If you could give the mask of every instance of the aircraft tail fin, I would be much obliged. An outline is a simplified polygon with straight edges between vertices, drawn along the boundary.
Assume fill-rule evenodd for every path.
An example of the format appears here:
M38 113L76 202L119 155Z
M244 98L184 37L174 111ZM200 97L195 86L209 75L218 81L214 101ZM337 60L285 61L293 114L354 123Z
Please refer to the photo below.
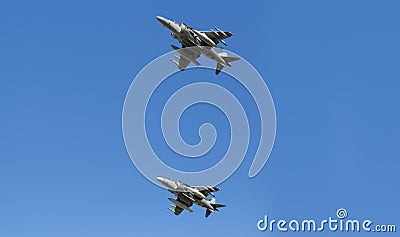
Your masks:
M219 211L218 207L219 208L220 207L224 207L227 205L221 204L217 204L213 203L215 204L211 204L214 209L215 210L207 209L206 212L205 217L207 218L211 213L215 211Z
M217 76L219 73L220 73L224 66L222 64L218 63L217 62L216 71L215 72Z
M206 212L205 216L206 218L213 212L211 210L207 209Z
M213 197L210 201L210 205L214 208L212 209L207 209L206 212L205 217L207 218L211 213L215 211L219 211L219 209L217 208L224 207L227 205L223 204L216 203L216 199L214 198Z
M210 215L212 211L209 209L207 209L206 212L206 218Z

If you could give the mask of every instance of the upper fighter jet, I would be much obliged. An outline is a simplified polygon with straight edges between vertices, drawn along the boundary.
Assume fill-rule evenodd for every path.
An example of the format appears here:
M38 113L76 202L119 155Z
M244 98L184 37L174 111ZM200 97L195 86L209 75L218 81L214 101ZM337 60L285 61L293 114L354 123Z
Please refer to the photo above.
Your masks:
M184 70L191 62L198 66L201 64L196 60L202 54L211 59L217 62L216 73L218 76L223 67L230 66L230 62L236 61L240 59L236 57L228 57L227 53L216 53L212 48L215 47L221 49L217 44L220 42L226 46L224 39L231 37L233 34L227 31L222 31L219 29L208 31L198 31L188 26L184 23L178 24L173 21L164 18L160 16L157 16L157 20L163 25L171 31L172 37L178 40L182 45L181 49L173 45L170 46L179 53L178 62L170 60L177 65L180 70Z
M202 207L206 208L206 212L205 217L208 217L212 212L220 210L218 208L226 206L223 204L219 204L215 203L215 198L209 198L206 196L210 195L214 196L213 192L221 190L217 187L205 186L191 186L184 183L180 181L175 181L167 178L157 177L156 179L172 193L176 195L178 199L168 198L173 204L171 204L173 208L168 208L168 210L172 211L175 215L179 215L183 210L188 210L186 211L193 212L190 208L193 203Z
M227 31L222 31L216 27L215 30L207 31L198 31L188 26L184 23L178 24L176 22L172 21L160 16L157 16L157 20L163 25L171 31L171 36L179 41L182 45L182 47L201 46L208 46L212 47L221 48L217 44L220 42L226 46L224 39L231 37L233 34Z

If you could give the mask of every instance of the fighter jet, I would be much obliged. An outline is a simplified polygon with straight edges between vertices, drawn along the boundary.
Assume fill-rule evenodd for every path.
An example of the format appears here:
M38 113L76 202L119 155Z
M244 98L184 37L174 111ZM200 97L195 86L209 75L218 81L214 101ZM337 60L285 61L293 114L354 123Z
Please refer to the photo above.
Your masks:
M205 31L199 31L192 28L188 26L184 23L178 24L174 21L172 21L160 16L156 16L157 19L160 23L171 31L171 36L179 41L182 45L182 47L201 46L208 46L212 47L221 48L217 44L220 42L226 46L224 39L231 37L233 34L227 31L223 31L217 28L215 30Z
M172 208L168 208L168 210L172 211L175 215L179 215L184 209L190 212L194 212L189 208L194 204L206 208L206 212L205 217L207 218L212 212L219 211L219 207L225 207L225 204L217 204L215 198L208 198L208 195L214 196L213 192L221 190L217 187L205 186L191 186L180 181L174 181L174 180L161 177L155 178L172 193L176 195L177 199L168 198L172 203Z
M213 50L213 47L221 49L217 44L220 42L226 46L224 39L231 37L233 34L227 31L223 31L219 29L208 31L198 31L188 26L184 23L178 24L173 21L164 18L160 16L157 16L157 20L163 25L171 31L171 35L182 44L182 48L172 45L172 48L180 54L176 57L179 61L170 60L177 65L180 70L185 70L191 62L198 66L201 64L196 60L202 54L209 58L217 62L216 71L217 76L225 66L231 66L229 63L241 59L236 57L228 57L227 52L217 53Z

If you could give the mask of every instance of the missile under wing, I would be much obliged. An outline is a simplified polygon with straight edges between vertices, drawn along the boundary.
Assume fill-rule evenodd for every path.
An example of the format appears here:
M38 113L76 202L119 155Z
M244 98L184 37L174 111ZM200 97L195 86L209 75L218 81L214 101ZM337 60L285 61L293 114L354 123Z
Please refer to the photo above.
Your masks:
M220 42L226 46L227 45L224 40L225 39L230 37L234 34L228 31L223 31L217 28L214 29L216 30L207 31L203 31L204 35L205 34L212 40L217 44L219 42Z

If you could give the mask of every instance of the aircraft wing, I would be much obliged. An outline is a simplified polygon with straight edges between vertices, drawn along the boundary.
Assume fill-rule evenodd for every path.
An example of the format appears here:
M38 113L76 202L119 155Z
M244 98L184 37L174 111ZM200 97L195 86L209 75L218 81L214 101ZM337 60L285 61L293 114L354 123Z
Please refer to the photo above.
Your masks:
M178 193L175 193L177 197L176 201L179 202L172 206L174 207L168 210L172 211L175 215L178 215L183 212L182 211L186 209L187 210L190 212L192 212L192 210L188 207L191 207L193 204L193 202L187 198L187 194L180 192L176 192ZM176 204L184 205L185 209L178 205ZM173 200L169 199L171 200L169 201L175 201Z
M225 46L226 44L223 40L232 36L234 34L228 31L222 31L218 29L216 29L217 31L212 30L210 31L200 31L205 34L216 44L220 42L222 42Z
M185 58L186 57L180 56L179 59L178 68L181 70L183 70L187 68L187 67L190 63L190 61Z
M178 62L174 61L171 61L176 64L180 70L185 70L190 63L192 62L197 66L201 65L200 64L196 59L200 57L201 54L200 51L190 47L188 48L183 48L179 49L179 48L173 45L171 45L173 49L177 51L179 53L179 57L177 56L175 57L179 60Z
M176 215L180 215L184 209L183 209L178 206L174 206L174 208L172 209L168 209L170 210Z

